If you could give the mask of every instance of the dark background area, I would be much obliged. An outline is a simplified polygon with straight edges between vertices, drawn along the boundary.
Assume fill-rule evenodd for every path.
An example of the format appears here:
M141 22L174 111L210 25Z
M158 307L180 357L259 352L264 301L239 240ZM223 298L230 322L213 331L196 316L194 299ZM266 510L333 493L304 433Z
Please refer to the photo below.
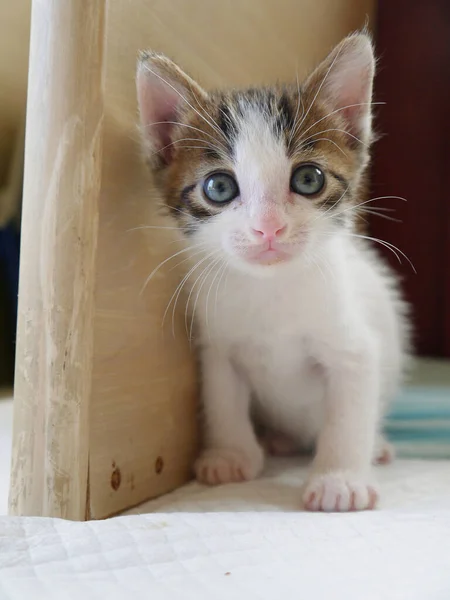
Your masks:
M450 193L450 0L379 0L376 33L376 43L379 60L375 89L375 100L387 103L377 109L376 127L383 135L375 145L372 181L372 197L394 195L406 198L407 202L391 199L377 201L372 204L397 210L387 214L403 221L397 223L377 217L372 218L370 224L371 235L394 244L408 256L417 270L417 276L404 258L401 267L393 254L379 246L391 264L402 274L407 297L412 304L416 329L416 347L419 354L439 357L450 356Z
M19 270L19 233L15 223L11 223L0 229L0 385L12 385L14 376L15 332L16 327L17 315L18 278Z

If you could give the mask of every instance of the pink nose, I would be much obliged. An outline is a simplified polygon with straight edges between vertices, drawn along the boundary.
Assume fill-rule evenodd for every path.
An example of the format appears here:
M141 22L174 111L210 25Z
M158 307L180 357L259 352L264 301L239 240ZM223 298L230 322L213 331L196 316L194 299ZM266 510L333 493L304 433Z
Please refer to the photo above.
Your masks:
M257 227L252 227L252 233L265 241L270 241L275 239L283 234L287 230L287 225L283 224L277 220L269 220L265 221L260 221L257 225Z

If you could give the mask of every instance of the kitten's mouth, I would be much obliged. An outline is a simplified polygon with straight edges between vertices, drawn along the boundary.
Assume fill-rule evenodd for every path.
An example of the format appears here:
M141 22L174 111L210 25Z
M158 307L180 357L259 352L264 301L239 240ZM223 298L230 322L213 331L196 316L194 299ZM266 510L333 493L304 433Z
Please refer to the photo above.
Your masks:
M268 243L266 247L260 249L248 256L249 261L255 264L268 265L272 265L288 261L292 258L292 255L278 247Z

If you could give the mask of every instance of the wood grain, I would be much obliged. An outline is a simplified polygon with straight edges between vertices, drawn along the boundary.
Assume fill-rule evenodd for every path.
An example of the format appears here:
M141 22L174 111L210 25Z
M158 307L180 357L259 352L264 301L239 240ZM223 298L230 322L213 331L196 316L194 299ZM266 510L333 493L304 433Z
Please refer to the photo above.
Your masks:
M103 121L103 69L105 0L93 0L87 4L72 0L35 0L33 4L26 143L26 152L17 346L17 364L15 386L13 459L10 498L10 513L16 515L33 515L85 519L88 473L89 441L89 405L92 377L95 262L97 239L98 209L101 175L101 152Z
M105 130L105 152L102 189L100 199L100 223L96 272L96 307L94 325L94 352L92 397L90 411L90 492L89 513L92 518L104 517L176 488L189 480L198 442L196 413L198 398L195 367L184 328L184 303L180 301L175 316L175 337L172 333L172 304L163 328L164 312L182 276L185 263L176 268L185 255L181 255L163 266L143 289L148 276L160 263L182 248L174 242L174 230L145 229L141 227L171 226L157 215L158 200L148 173L141 162L138 143L131 138L130 131L107 118Z

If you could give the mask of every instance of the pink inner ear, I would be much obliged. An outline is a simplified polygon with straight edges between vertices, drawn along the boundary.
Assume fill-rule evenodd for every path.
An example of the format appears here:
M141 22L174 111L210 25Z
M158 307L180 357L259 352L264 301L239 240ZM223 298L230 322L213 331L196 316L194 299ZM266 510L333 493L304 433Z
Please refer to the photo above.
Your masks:
M364 72L357 78L349 79L345 88L341 89L339 95L339 105L342 107L348 107L340 111L340 113L348 124L347 129L350 133L358 137L362 134L365 127L364 120L368 118L370 114L370 105L369 107L371 85L370 76Z
M347 131L356 137L360 137L363 127L363 118L367 111L365 107L357 106L346 108L339 112L344 118L347 124ZM348 106L352 104L356 104L359 102L358 98L348 98L346 102L343 106Z
M341 109L338 113L345 119L347 131L357 137L366 137L370 132L370 122L371 108L369 104L371 100L373 71L373 60L370 46L365 46L364 52L356 52L356 48L352 48L352 54L343 53L330 72L325 87L331 101L337 109Z
M169 163L173 153L171 144L172 140L172 131L174 126L171 122L176 121L177 117L177 110L181 99L178 93L156 75L143 69L138 73L137 82L137 91L141 124L144 129L145 138L150 142L151 146L165 163Z

